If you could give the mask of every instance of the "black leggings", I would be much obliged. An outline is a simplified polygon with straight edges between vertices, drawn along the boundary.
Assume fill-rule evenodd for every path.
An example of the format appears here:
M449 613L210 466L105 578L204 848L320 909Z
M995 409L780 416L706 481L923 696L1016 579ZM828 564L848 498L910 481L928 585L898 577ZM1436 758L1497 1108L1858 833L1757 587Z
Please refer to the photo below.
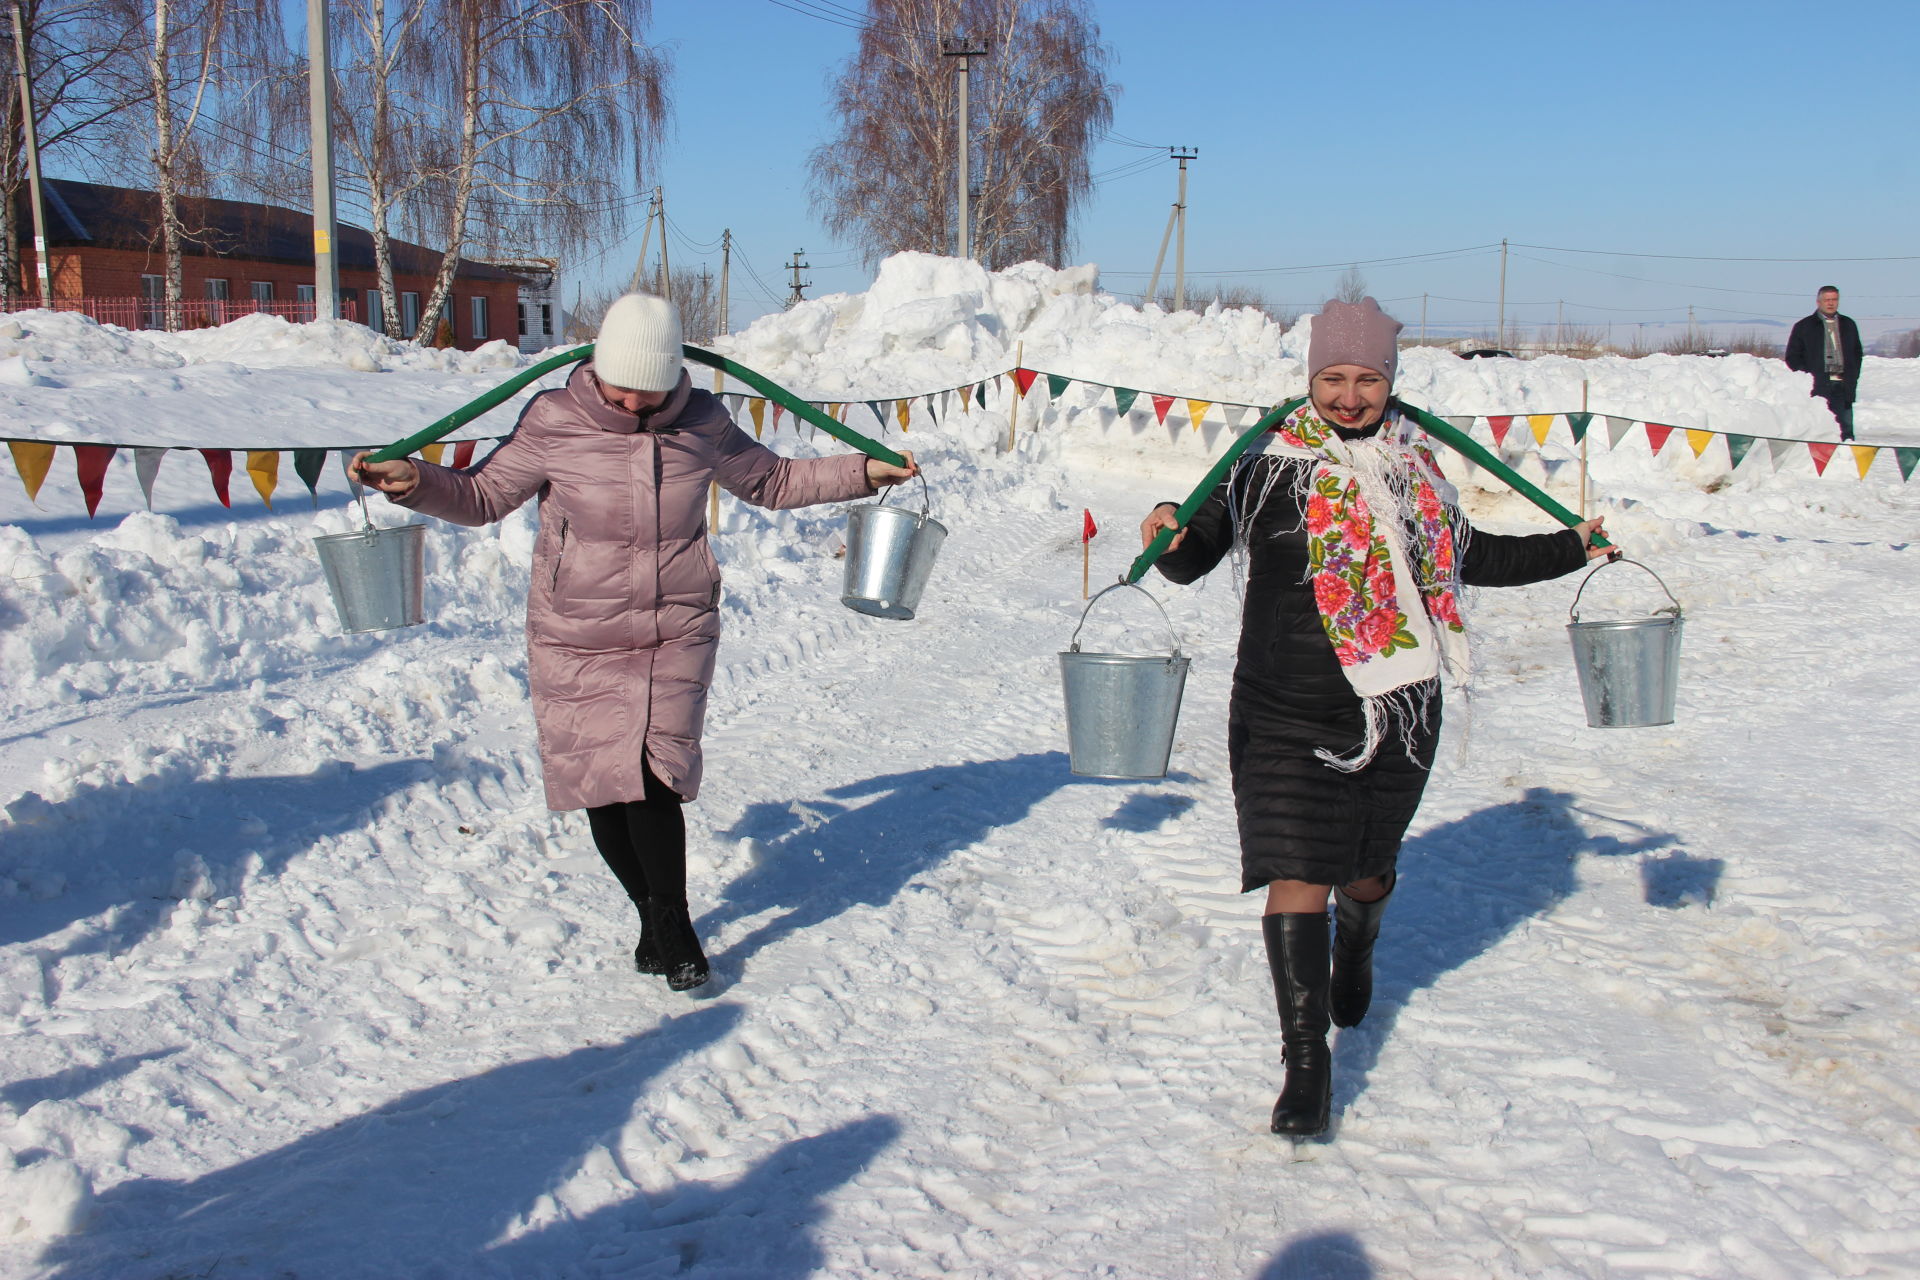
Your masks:
M591 807L586 810L593 839L605 862L635 902L653 897L675 904L685 901L685 824L681 798L657 778L643 760L644 799Z

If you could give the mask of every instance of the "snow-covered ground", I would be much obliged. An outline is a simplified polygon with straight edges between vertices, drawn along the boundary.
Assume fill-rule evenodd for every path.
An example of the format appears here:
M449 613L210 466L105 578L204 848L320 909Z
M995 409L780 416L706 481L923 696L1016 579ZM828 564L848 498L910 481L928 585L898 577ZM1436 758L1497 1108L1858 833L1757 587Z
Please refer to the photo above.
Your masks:
M1055 656L1081 616L1081 508L1096 514L1095 583L1125 569L1146 507L1181 495L1232 435L1082 385L1023 404L1010 451L1005 397L887 437L918 451L949 538L918 618L880 622L839 605L838 508L771 515L722 499L727 634L708 727L709 782L690 812L692 896L716 980L690 1000L630 971L631 913L575 815L542 808L519 628L534 519L428 532L429 625L343 638L308 540L359 523L332 465L316 511L289 473L268 513L236 473L232 512L214 503L197 454L169 454L147 514L125 451L90 522L64 455L34 505L0 473L0 1274L22 1277L216 1276L1779 1277L1920 1274L1920 864L1916 855L1920 492L1890 467L1753 455L1729 477L1724 452L1590 439L1593 484L1615 535L1687 608L1678 721L1666 729L1587 729L1563 623L1579 579L1479 595L1474 698L1450 700L1448 738L1385 925L1374 1014L1338 1038L1334 1133L1297 1147L1265 1132L1281 1067L1254 898L1240 896L1223 742L1238 602L1226 569L1192 589L1151 580L1194 660L1168 780L1120 784L1070 774ZM386 442L439 416L525 363L510 352L420 353L346 326L241 323L170 338L30 312L0 321L0 433L80 442L270 448ZM1090 271L1000 273L911 256L890 261L868 294L815 300L730 340L736 357L816 399L881 399L1026 366L1182 397L1261 404L1298 390L1303 340L1249 314L1161 317L1092 293ZM1830 441L1831 422L1781 365L1750 359L1470 361L1410 350L1404 394L1448 416L1580 408L1670 424ZM1920 445L1920 369L1872 360L1858 420L1866 443ZM1560 427L1543 451L1519 423L1507 454L1569 504L1578 470ZM1094 613L1095 645L1158 645L1158 615L1124 591ZM1596 578L1581 607L1639 613L1662 600L1647 577L1617 565ZM1488 528L1544 528L1537 512L1459 468L1470 511ZM769 442L794 454L842 447L792 433L790 417Z

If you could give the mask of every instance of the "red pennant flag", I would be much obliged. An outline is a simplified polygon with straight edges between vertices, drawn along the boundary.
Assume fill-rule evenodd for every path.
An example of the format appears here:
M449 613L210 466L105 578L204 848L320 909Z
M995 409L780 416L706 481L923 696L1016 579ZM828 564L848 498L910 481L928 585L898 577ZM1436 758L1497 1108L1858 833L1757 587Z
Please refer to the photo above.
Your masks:
M1809 449L1813 459L1817 475L1823 475L1826 468L1837 448L1837 444L1822 442L1809 442Z
M1088 542L1098 534L1098 527L1090 510L1083 509L1083 543Z
M90 518L94 516L103 493L104 479L108 466L116 451L115 447L94 445L75 445L76 467L78 477Z
M781 418L785 410L783 406L776 401L773 405L773 430L777 432L780 424Z
M231 452L224 450L202 449L200 451L206 460L215 492L223 506L230 508L229 484L232 468Z
M471 463L477 441L462 441L456 443L453 461L453 467L458 470L467 468Z
M1155 394L1151 397L1155 410L1157 420L1163 425L1173 402L1173 397Z
M1510 416L1489 416L1488 421L1497 447L1503 445L1505 436L1510 428L1514 417Z
M1014 372L1014 377L1022 398L1028 393L1037 376L1037 371L1017 368Z
M1648 422L1645 427L1652 455L1657 456L1662 449L1675 428L1671 426Z

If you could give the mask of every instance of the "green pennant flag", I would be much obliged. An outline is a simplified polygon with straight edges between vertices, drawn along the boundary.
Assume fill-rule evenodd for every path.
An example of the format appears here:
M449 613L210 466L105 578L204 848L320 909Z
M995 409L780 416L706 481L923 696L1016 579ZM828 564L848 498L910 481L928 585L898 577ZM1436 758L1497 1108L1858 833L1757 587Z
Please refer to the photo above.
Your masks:
M1116 386L1112 388L1118 413L1123 417L1127 415L1139 394L1138 390Z
M293 451L295 473L309 489L313 503L317 508L317 482L323 471L327 450L323 449L297 449Z
M1626 433L1633 424L1633 420L1607 415L1606 419L1609 445L1609 449L1616 448Z
M1593 414L1589 412L1580 412L1565 414L1571 432L1573 441L1577 443L1582 441L1592 420Z
M1056 399L1072 384L1072 379L1064 375L1049 373L1047 377L1050 400Z
M891 407L889 402L877 400L870 400L865 402L873 413L879 425L884 432L887 422L887 412Z
M1754 437L1730 433L1725 436L1730 462L1730 470L1737 470L1755 442Z
M1899 469L1904 481L1910 480L1917 463L1920 463L1920 448L1899 446L1894 446L1894 451Z
M983 410L985 407L987 394L990 383L983 380L975 386L975 401Z

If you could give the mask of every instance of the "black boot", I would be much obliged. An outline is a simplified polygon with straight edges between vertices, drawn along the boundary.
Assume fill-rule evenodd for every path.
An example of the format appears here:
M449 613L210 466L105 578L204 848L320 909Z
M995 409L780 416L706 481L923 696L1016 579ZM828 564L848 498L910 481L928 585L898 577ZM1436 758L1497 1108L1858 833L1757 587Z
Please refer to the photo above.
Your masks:
M638 973L650 975L665 975L666 968L653 934L653 928L650 916L649 899L643 897L631 899L640 915L641 929L638 941L633 953L634 966Z
M1298 1137L1320 1135L1328 1126L1331 1094L1331 1055L1328 1043L1329 926L1325 910L1314 912L1268 914L1261 920L1282 1026L1285 1083L1272 1113L1271 1132Z
M1332 953L1329 1006L1332 1024L1344 1028L1356 1026L1364 1019L1370 1005L1372 990L1372 953L1388 898L1392 893L1396 878L1391 872L1387 879L1386 892L1374 902L1361 902L1349 897L1343 889L1335 888L1335 928Z
M675 991L691 990L709 981L709 967L684 901L672 902L654 896L648 900L652 939L657 947L668 986Z

